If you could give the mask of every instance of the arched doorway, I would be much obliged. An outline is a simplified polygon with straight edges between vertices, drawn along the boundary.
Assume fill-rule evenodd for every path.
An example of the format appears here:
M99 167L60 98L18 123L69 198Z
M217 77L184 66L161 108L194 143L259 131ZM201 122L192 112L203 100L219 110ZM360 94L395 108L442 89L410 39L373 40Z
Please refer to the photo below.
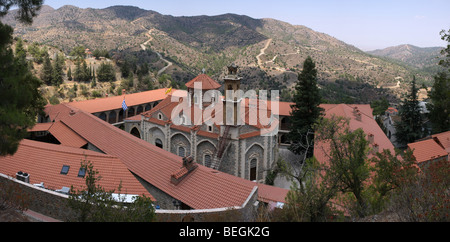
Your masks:
M141 138L141 135L139 131L135 126L134 129L133 127L130 133L131 134L136 137Z
M250 161L250 175L249 177L251 181L252 181L256 180L257 170L257 160L258 159L254 158Z
M212 163L211 155L210 154L206 154L205 156L204 154L204 165L207 167L211 167Z
M160 148L163 149L163 143L158 137L155 141L155 145Z

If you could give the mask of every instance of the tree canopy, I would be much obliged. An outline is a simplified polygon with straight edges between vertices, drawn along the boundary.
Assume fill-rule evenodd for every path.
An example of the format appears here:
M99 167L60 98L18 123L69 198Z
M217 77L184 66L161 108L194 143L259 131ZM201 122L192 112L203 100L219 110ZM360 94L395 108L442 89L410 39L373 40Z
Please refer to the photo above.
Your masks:
M37 115L42 112L45 102L38 88L42 85L41 81L32 74L27 63L24 59L23 48L18 51L15 57L11 47L13 30L11 27L0 22L0 155L14 154L17 150L19 143L27 134L27 129L35 125ZM0 1L0 17L5 15L11 7L15 5L19 7L17 18L24 23L31 23L32 20L43 1L32 0L26 1L7 0L5 1Z
M311 131L314 124L321 115L323 110L320 106L321 98L318 86L317 85L317 72L314 61L309 55L304 62L302 71L298 76L298 80L295 87L295 92L293 98L294 105L292 107L291 115L290 119L292 124L289 136L293 143L290 148L290 150L297 154L302 153L305 149L301 147L306 143L310 143L312 139L311 135L305 135L310 131Z
M423 124L423 118L421 114L421 108L419 104L417 93L418 93L418 89L416 85L415 77L413 77L409 94L405 95L405 96L399 109L399 115L401 119L398 123L395 124L396 131L395 136L400 145L405 146L409 143L415 142L417 140L424 137Z

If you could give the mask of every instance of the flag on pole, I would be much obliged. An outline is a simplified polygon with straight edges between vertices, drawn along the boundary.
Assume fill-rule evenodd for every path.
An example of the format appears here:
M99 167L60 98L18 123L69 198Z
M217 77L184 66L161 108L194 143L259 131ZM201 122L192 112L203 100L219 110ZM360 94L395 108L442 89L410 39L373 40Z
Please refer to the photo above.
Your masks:
M122 107L124 111L126 111L128 107L127 106L125 100L125 98L124 98L122 103Z
M167 90L166 91L165 93L166 95L172 91L172 87L171 87Z

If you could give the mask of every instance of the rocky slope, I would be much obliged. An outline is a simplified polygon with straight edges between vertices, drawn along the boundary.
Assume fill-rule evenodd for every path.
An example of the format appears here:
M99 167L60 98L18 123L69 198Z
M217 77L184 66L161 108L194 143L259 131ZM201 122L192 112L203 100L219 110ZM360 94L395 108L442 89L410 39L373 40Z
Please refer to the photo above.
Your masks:
M186 82L204 70L219 81L225 74L227 65L233 62L241 67L240 72L244 78L243 87L258 89L291 89L297 78L297 73L301 70L304 59L309 55L315 60L321 81L332 82L343 80L368 85L373 88L380 87L388 87L390 91L398 94L404 91L414 73L419 82L429 82L432 78L431 74L418 71L414 68L366 53L356 48L326 34L317 32L304 26L294 25L273 19L254 19L247 16L231 14L211 16L176 17L129 6L115 6L103 9L83 9L72 6L64 6L55 10L48 6L44 6L32 26L19 25L13 18L13 12L0 20L13 26L17 35L31 41L58 47L67 54L74 46L83 45L91 49L107 49L120 60L127 53L140 52L144 48L151 52L158 53L173 65L163 71L180 83ZM159 69L168 63L154 58L150 68ZM402 81L397 89L398 80Z

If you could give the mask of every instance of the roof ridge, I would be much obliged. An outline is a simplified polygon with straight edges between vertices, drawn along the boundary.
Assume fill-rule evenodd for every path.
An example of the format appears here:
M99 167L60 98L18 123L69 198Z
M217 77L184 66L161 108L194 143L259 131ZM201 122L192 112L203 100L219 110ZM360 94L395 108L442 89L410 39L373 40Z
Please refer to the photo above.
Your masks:
M84 112L83 110L80 110L76 113L80 112L96 122L102 125L110 130L112 130L118 134L119 134L130 141L132 141L134 143L139 145L139 146L147 148L151 144L143 140L132 135L128 136L123 134L130 134L125 131L111 125L89 113ZM79 135L88 141L89 143L89 139L81 135ZM172 158L164 155L166 157L174 161ZM141 142L145 142L145 144L143 143Z
M31 147L32 148L41 149L58 152L62 153L75 154L79 153L79 154L98 157L111 158L113 158L120 159L116 156L111 155L107 154L104 154L90 150L86 150L81 148L77 148L68 146L61 145L49 143L37 141L26 139L24 139L24 142L19 143L23 146ZM37 145L43 146L42 147L38 147L36 145ZM86 154L87 151L90 154ZM74 151L69 151L71 149ZM35 145L34 145L33 143L37 144Z
M361 105L368 105L366 104L347 104L343 103L345 104L337 104L340 105L345 105L352 109L355 109L353 108ZM362 115L363 113L366 117L370 118L373 118L373 115L372 117L364 112L362 111L358 108L358 110L359 110ZM353 105L355 107L353 107L349 105Z
M171 99L172 95L171 94L164 99L157 105L150 110L146 111L145 114L143 113L140 114L142 115L151 114L156 113L154 112L159 111L164 108L172 104L172 102L167 102L169 103L165 104L157 109L154 108L156 107L161 103L170 97ZM182 98L184 97L179 97Z

